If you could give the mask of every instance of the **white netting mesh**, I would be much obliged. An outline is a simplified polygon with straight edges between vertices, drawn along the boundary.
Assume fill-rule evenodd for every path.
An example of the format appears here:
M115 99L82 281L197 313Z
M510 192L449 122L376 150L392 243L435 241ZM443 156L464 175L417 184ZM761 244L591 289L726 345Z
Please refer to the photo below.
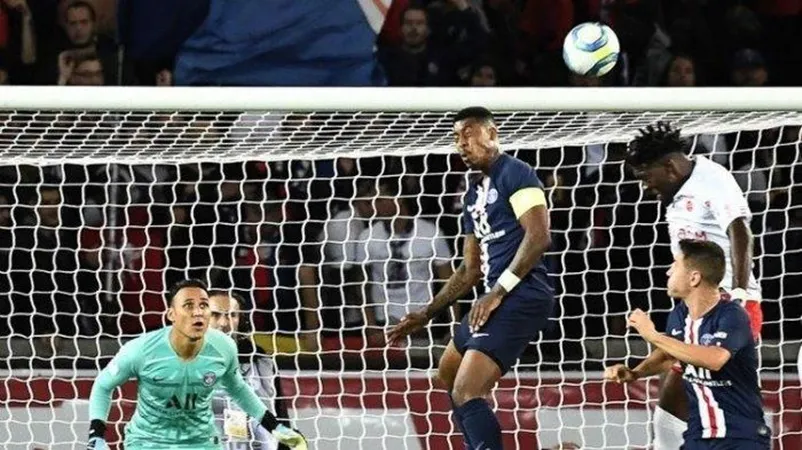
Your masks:
M402 151L406 154L447 153L453 151L449 115L441 113L372 113L336 112L297 113L287 112L205 112L201 113L183 112L40 112L10 112L0 116L0 157L11 163L95 162L146 163L209 161L242 161L261 158L280 159L298 158L307 159L331 158L338 155L379 156ZM798 124L802 119L802 112L763 112L635 112L599 112L589 113L567 112L519 112L498 114L497 118L506 149L535 148L625 142L641 127L660 120L669 120L684 128L689 134L718 133Z
M0 387L0 448L79 448L87 429L86 401L95 369L106 364L122 340L162 324L163 292L169 284L188 275L206 279L216 288L235 288L249 301L257 345L276 353L288 414L318 449L459 449L444 391L427 379L443 347L449 316L403 349L386 349L364 325L366 308L359 292L383 293L376 286L403 286L385 295L414 303L454 266L461 249L459 215L467 172L452 150L450 116L440 113L142 113L6 112L0 119L0 326L4 337L0 351L5 370ZM496 390L495 401L508 448L531 449L572 441L597 449L647 447L650 415L656 396L656 383L639 383L625 390L598 381L603 365L645 355L643 342L626 337L625 313L636 307L652 310L660 326L671 304L663 289L670 252L658 202L645 197L621 163L624 145L636 129L659 119L670 120L695 137L695 153L705 153L732 170L746 192L755 215L756 273L764 292L763 394L777 449L802 448L799 380L792 371L800 341L802 270L801 114L795 112L515 113L498 115L504 148L534 165L549 191L554 247L548 256L561 301L551 327ZM400 214L421 223L413 234L385 242L384 255L371 262L365 272L379 274L364 288L358 273L347 264L355 241L381 210L379 195L385 189L398 192L408 208ZM128 384L111 418L129 418L135 403L135 391ZM377 321L398 315L395 308L377 308ZM314 349L316 328L323 328L318 350Z

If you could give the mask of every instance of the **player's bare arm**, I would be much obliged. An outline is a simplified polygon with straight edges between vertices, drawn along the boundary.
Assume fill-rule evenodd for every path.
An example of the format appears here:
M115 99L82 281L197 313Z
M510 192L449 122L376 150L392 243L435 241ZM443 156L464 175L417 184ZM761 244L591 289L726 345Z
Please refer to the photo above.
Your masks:
M531 271L550 245L549 217L547 208L542 204L529 209L520 216L519 221L525 233L522 241L507 271L512 273L519 280ZM472 331L481 328L486 322L492 313L500 304L503 298L508 292L501 280L505 275L503 274L491 291L475 303L470 313L470 324Z
M731 248L731 258L733 269L733 278L732 283L733 289L730 293L733 299L740 302L749 315L752 334L755 339L759 338L762 326L763 316L759 299L750 298L747 291L752 270L753 252L753 235L745 219L740 217L731 223L727 230Z
M671 365L677 360L670 355L657 347L642 362L632 369L623 364L619 364L606 368L604 375L605 379L611 381L618 383L626 383L661 374L670 369Z
M655 326L647 314L640 309L636 309L630 316L628 321L630 326L634 327L643 338L656 347L674 358L685 363L718 372L731 358L731 353L726 349L719 347L688 344L679 341L656 331Z
M734 288L747 289L752 269L753 251L753 236L751 231L746 222L743 218L738 218L730 224L727 231L731 246L731 256L733 267L733 279L732 284Z
M419 330L440 313L470 291L481 279L482 275L480 267L480 250L478 241L474 234L466 235L463 247L464 257L460 265L449 278L427 307L421 311L409 314L402 319L388 334L388 343L395 343L406 336Z

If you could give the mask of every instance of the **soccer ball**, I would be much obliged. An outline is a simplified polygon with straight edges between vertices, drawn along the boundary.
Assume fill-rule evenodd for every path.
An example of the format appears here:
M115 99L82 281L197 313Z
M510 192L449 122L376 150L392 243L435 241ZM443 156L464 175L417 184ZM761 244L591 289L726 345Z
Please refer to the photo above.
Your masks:
M564 41L563 50L563 58L568 68L573 72L580 75L600 77L610 71L617 62L620 50L620 45L617 37L613 30L604 24L587 22L576 26L569 32Z

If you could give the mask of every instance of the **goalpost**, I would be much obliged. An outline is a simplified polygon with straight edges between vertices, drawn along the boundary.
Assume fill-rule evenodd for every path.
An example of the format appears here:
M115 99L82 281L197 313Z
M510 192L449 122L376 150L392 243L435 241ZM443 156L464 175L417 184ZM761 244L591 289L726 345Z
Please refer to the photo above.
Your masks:
M622 165L623 150L638 128L667 119L692 139L693 154L705 154L734 171L754 210L756 274L764 289L764 340L760 346L762 395L776 450L802 448L802 390L795 367L802 336L799 327L802 290L802 134L802 89L596 89L154 88L0 87L0 423L0 447L11 450L79 448L86 438L89 391L93 378L126 339L162 325L164 291L171 282L186 276L202 277L216 288L237 290L247 298L249 324L257 330L256 344L275 355L289 416L316 449L462 449L444 390L432 378L448 332L448 316L403 348L383 346L363 325L365 309L372 308L380 318L394 314L379 299L367 306L361 302L359 274L376 269L404 293L438 284L437 265L457 263L461 247L460 206L468 173L453 151L450 115L461 107L482 105L496 112L502 148L533 165L546 185L551 214L554 248L547 255L560 299L549 329L498 386L492 400L501 421L506 448L528 450L573 442L587 449L646 448L651 438L650 419L658 388L653 379L623 388L600 381L604 365L645 357L648 347L625 328L625 314L638 306L651 312L660 326L672 304L665 294L665 272L671 259L658 201L645 195ZM357 267L351 258L361 230L375 222L378 191L393 185L410 216L437 226L439 238L407 234L367 268ZM134 383L121 387L109 423L130 419L137 396ZM417 240L426 251L410 256L403 243ZM423 260L425 276L410 268ZM412 311L426 298L409 298ZM474 297L469 295L461 302L464 312Z

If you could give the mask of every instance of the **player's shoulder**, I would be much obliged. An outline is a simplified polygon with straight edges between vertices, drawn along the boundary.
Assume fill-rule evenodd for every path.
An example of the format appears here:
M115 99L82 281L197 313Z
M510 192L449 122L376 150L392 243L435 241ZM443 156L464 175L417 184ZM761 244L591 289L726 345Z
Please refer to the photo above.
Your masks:
M510 194L519 189L525 187L533 187L542 188L542 184L538 177L534 168L524 161L506 154L502 154L498 162L499 167L493 175L495 184L505 190L510 191L506 194Z
M218 330L209 328L205 334L205 338L210 346L222 355L237 355L237 347L236 343L229 335Z
M136 348L146 350L159 345L166 340L165 334L169 333L170 326L146 332L129 341L125 345L126 348Z
M697 177L703 187L707 187L712 191L719 191L723 188L737 186L737 183L732 173L723 166L701 155L698 155L694 157L701 176Z
M725 318L741 320L748 322L749 318L747 313L741 305L728 299L721 299L716 309L718 319Z
M536 176L535 170L531 165L524 161L508 154L503 153L498 157L500 158L498 162L499 166L499 173L504 176L515 175L529 175Z

